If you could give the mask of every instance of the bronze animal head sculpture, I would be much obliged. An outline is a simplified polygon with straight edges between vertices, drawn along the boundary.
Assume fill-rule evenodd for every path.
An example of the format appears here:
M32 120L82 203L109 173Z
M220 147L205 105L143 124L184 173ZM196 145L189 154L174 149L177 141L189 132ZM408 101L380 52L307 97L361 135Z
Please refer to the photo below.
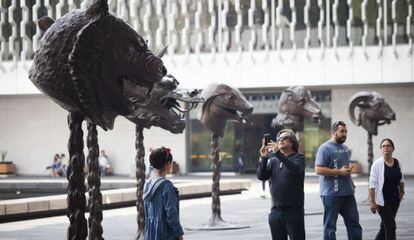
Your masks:
M374 91L370 92L366 91L361 91L352 96L349 102L349 115L353 123L357 125L357 126L361 126L368 131L369 134L374 135L378 135L378 126L385 124L390 124L392 120L396 120L396 115L390 106L380 94ZM357 106L359 109L359 114L357 115L355 114Z
M294 86L290 87L283 91L280 97L278 105L278 112L277 116L273 119L271 124L273 128L282 127L284 126L295 130L296 131L303 131L303 118L310 118L316 124L318 124L324 116L323 115L320 107L315 101L312 97L309 90L301 86Z
M221 137L223 136L226 121L230 120L238 122L245 122L246 120L245 114L250 114L253 110L253 106L249 103L241 92L237 89L224 84L211 84L201 91L201 96L205 101L202 106L200 120L209 130Z
M139 107L139 102L133 102L126 93L123 83L127 81L136 85L151 88L164 77L167 71L159 56L154 55L149 49L144 39L133 30L127 23L109 13L107 0L94 0L88 9L71 11L55 22L50 17L44 17L39 20L39 26L45 32L39 43L39 48L36 52L32 66L30 70L29 77L36 87L69 112L83 114L88 122L98 125L104 129L112 129L115 119L118 115L127 116L133 115Z
M130 96L132 101L145 101L134 114L134 116L126 117L131 121L146 128L150 128L152 126L157 126L169 131L174 134L178 133L182 133L185 127L184 114L197 106L197 104L203 101L197 90L189 91L181 89L177 89L179 83L172 75L168 74L160 81L155 84L151 92L148 92L147 88L143 88L138 86L132 86L127 88L126 93ZM188 103L188 108L184 108L180 106L179 102ZM125 85L130 85L129 80Z

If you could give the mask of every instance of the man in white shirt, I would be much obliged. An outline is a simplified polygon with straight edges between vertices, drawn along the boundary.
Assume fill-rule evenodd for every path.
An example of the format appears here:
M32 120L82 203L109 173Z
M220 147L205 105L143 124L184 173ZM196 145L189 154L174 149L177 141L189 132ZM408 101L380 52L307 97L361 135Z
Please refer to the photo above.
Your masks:
M101 150L99 158L99 165L101 173L101 175L103 175L104 176L108 174L108 170L110 167L109 161L107 156L104 150Z

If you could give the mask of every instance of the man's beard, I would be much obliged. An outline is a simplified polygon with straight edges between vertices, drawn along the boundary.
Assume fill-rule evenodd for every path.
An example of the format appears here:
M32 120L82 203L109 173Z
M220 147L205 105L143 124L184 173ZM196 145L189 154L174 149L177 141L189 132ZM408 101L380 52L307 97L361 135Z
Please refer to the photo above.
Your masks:
M346 140L346 136L342 136L344 137L336 137L336 142L339 144L343 144Z

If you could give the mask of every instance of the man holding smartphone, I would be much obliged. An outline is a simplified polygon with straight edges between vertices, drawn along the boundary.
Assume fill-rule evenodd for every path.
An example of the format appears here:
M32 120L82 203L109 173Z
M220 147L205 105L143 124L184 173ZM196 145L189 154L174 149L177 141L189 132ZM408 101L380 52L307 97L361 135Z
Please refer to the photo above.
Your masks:
M347 137L347 131L346 124L342 121L337 121L332 125L331 132L331 139L321 145L318 150L315 165L315 171L320 177L320 193L324 208L324 218L323 223L324 227L323 240L332 240L336 239L336 222L339 213L343 218L346 226L348 239L353 240L358 240L362 239L362 229L359 223L359 216L357 206L354 195L354 185L350 175L351 171L349 158L350 154L349 150L344 143Z
M304 181L305 159L304 155L298 152L299 146L297 139L293 130L285 129L278 133L276 142L270 141L268 144L266 135L263 140L263 144L260 150L260 155L259 164L257 170L257 175L258 179L263 181L270 180L270 190L272 198L272 207L268 219L269 224L273 240L280 239L287 239L288 235L291 240L301 240L305 239L304 215Z

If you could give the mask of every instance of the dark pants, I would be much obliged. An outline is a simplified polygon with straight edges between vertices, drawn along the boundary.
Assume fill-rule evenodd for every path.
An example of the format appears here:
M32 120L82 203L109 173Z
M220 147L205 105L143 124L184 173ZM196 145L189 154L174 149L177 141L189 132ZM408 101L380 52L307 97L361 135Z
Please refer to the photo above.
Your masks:
M375 239L378 240L395 240L396 238L396 224L395 219L400 203L400 201L394 201L396 202L385 203L384 206L378 206L378 212L380 216L382 221L380 227L380 229Z
M339 214L343 217L345 225L346 225L348 240L362 240L362 229L359 223L359 216L357 206L354 195L347 196L321 196L324 207L324 233L323 240L336 240L336 226L338 215Z
M268 220L271 232L272 238L274 240L287 240L288 235L290 240L305 240L304 213L304 207L287 207L281 208L273 207L269 215Z

